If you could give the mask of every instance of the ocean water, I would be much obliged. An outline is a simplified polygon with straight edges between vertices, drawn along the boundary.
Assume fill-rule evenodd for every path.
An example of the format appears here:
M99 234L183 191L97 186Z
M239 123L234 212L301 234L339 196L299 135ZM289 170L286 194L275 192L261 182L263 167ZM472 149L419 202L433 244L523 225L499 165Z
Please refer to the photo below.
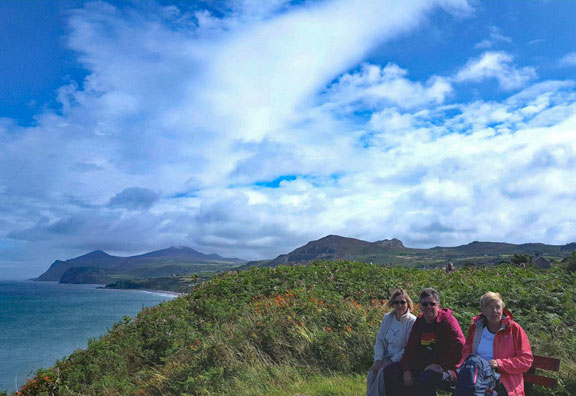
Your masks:
M134 316L144 307L155 305L174 297L169 294L122 290L101 289L94 285L71 285L48 282L16 281L0 281L0 390L14 391L40 368L46 368L78 349L87 347L88 340L101 336L115 323L127 315Z

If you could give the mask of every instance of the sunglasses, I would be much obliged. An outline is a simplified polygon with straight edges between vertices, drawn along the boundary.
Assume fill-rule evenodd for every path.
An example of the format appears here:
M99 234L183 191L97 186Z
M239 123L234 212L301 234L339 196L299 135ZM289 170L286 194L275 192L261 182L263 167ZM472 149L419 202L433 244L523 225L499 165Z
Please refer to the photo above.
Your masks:
M406 305L407 303L407 301L403 300L394 300L393 303L395 305Z
M421 306L425 307L432 306L430 307L434 307L438 304L435 302L421 302Z

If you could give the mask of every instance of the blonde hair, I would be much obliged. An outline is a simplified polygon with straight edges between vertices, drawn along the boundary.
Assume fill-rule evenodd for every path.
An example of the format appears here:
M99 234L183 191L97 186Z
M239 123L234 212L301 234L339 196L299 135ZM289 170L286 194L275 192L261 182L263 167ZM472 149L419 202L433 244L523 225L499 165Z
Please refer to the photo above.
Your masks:
M493 292L489 291L483 295L482 296L480 300L481 309L484 309L494 301L498 301L502 306L503 309L505 306L501 294L497 292Z
M398 289L393 292L390 298L386 304L387 308L392 308L394 300L399 296L404 296L407 302L409 310L412 311L414 310L414 306L413 302L410 297L406 291L402 289Z

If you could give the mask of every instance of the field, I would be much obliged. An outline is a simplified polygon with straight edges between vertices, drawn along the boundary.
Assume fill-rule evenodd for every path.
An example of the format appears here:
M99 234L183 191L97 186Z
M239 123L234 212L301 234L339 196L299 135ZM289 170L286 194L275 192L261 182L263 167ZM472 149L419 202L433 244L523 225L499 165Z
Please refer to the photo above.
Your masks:
M401 287L407 289L414 299L423 287L435 287L441 292L442 306L452 309L465 333L472 317L479 312L479 297L488 290L501 292L507 305L529 336L534 353L561 358L560 387L554 391L536 388L536 395L575 395L576 388L576 274L560 266L547 270L524 269L507 265L461 269L450 275L439 269L424 270L382 266L342 261L315 263L309 266L284 266L225 273L199 285L189 294L143 311L134 319L126 318L100 339L91 341L88 348L61 360L53 367L41 371L20 390L22 395L205 395L350 396L363 394L365 373L371 365L373 342L385 309L384 304L391 290Z

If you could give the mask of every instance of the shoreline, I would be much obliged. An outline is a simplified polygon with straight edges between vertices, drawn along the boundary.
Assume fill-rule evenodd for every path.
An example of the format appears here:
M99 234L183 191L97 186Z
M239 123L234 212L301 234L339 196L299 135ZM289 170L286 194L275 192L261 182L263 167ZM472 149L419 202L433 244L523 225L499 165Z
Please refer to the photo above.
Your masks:
M183 296L189 293L166 290L144 288L128 288L110 287L106 284L90 283L63 283L56 281L43 281L32 278L34 279L14 280L5 280L5 282L29 282L52 283L62 285L92 286L97 289L114 290L136 291L149 293L162 295L174 297L174 298Z
M101 285L97 288L101 289L110 290L115 290L134 291L143 292L162 295L171 296L175 298L183 296L187 294L187 293L176 292L174 291L165 290L138 288L124 288L108 287L105 285Z

